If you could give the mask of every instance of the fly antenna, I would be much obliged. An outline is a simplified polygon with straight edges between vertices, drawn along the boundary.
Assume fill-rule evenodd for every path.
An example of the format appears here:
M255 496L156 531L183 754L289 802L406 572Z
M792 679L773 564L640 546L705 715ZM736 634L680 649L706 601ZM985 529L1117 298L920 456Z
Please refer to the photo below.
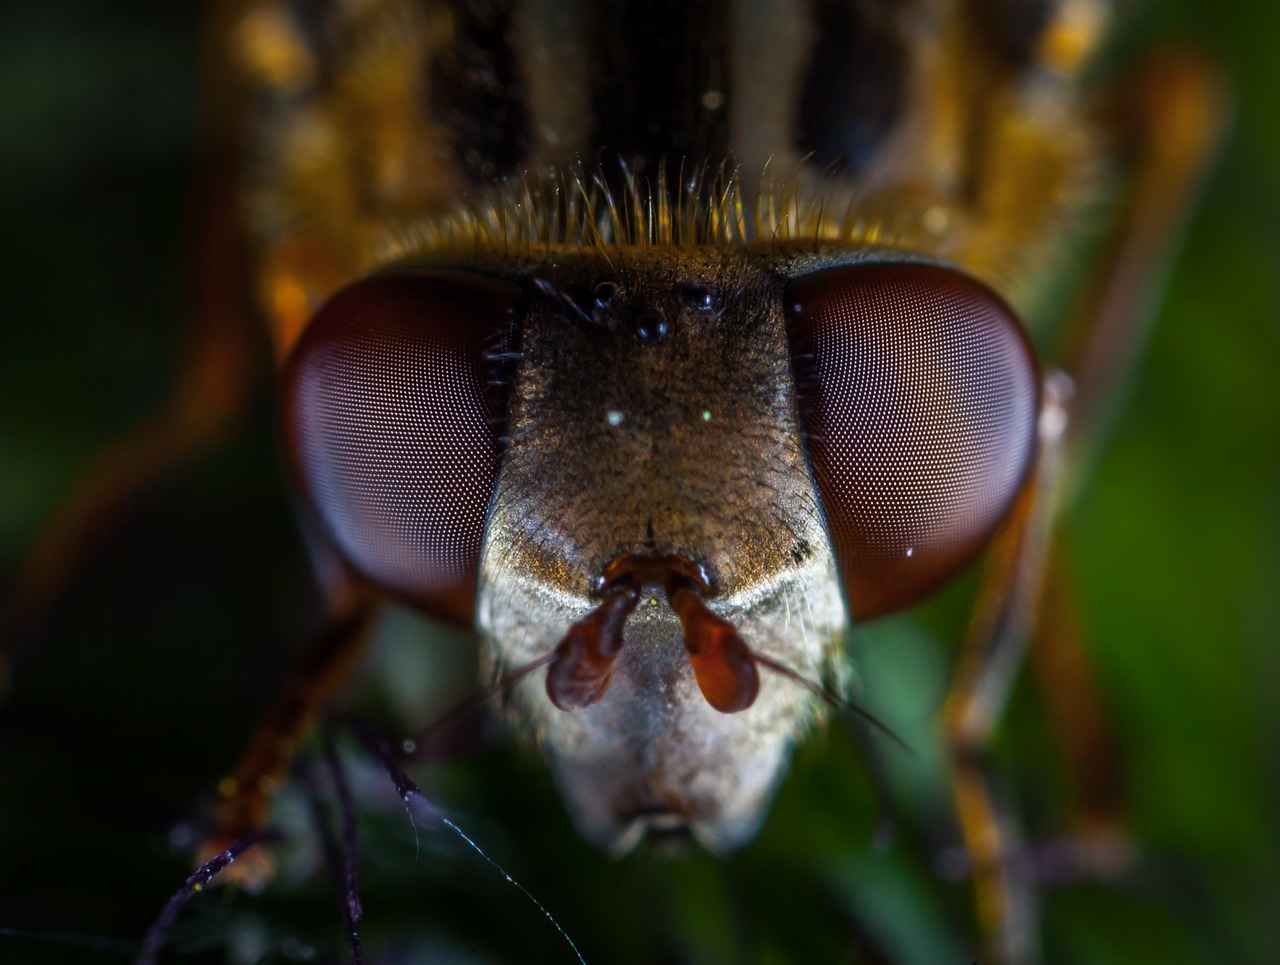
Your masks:
M313 774L306 773L308 796L324 860L335 889L347 939L351 965L362 965L363 959L357 926L363 914L358 887L358 858L355 811L348 781L335 747L330 723L326 721L320 728L321 758L328 772L339 814L341 840L334 834L320 787Z

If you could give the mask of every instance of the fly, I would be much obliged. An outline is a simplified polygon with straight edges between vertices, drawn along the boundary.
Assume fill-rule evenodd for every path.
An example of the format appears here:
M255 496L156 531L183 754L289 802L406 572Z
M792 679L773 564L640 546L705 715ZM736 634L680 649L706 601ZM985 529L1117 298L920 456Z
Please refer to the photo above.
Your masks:
M821 690L847 691L852 671L843 642L849 627L914 605L986 553L989 571L945 718L959 815L984 930L1001 959L1034 957L1034 912L981 757L1035 616L1065 457L1112 393L1142 281L1108 268L1088 288L1061 374L1038 359L1031 337L1056 315L1039 290L1080 214L1102 194L1101 157L1131 159L1133 184L1114 239L1117 262L1152 266L1215 138L1212 77L1191 59L1162 63L1163 100L1130 97L1139 119L1119 136L1098 123L1081 81L1104 34L1109 10L1098 0L1031 3L943 2L478 2L248 0L224 4L219 64L221 135L244 155L224 199L238 215L257 302L275 345L288 456L333 606L330 630L298 669L225 790L218 848L256 836L294 749L362 649L376 610L391 599L478 630L487 677L506 684L510 728L541 752L580 832L612 853L676 835L726 853L757 835L795 747L828 716Z
M490 672L498 676L550 658L546 679L527 678L512 690L511 721L541 748L581 830L604 847L624 851L653 827L682 830L716 850L735 847L755 835L796 741L824 715L812 693L783 679L760 679L758 656L813 682L848 680L842 637L850 621L908 606L976 556L1007 513L1034 463L1040 373L1015 312L993 290L997 264L1016 261L1010 238L977 245L990 176L960 133L933 158L904 160L905 140L941 108L905 96L938 69L908 56L913 26L886 11L820 4L776 36L762 19L781 13L715 3L537 8L512 4L378 5L360 12L361 32L333 26L356 14L333 7L323 34L345 40L321 53L291 13L263 4L241 22L241 49L254 57L267 134L249 209L283 367L289 447L313 520L355 580L441 615L476 619ZM1058 140L1047 126L1038 139L1014 144L1061 171L1057 196L1071 196L1086 139ZM396 88L348 88L334 78L376 67ZM778 56L752 60L743 44L775 35ZM868 55L851 63L839 53L856 38ZM1047 200L1038 216L1051 225L1065 213ZM298 193L312 189L320 215Z

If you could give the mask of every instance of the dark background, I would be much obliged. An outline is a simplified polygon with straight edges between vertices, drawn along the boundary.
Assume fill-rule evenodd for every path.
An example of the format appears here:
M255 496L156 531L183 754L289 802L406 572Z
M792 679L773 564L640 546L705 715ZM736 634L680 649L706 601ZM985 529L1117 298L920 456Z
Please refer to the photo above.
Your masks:
M1173 271L1152 344L1107 449L1071 510L1064 533L1094 667L1111 715L1127 788L1129 832L1143 860L1123 882L1063 884L1045 896L1045 951L1051 962L1268 962L1280 939L1280 483L1280 80L1274 47L1280 12L1263 7L1156 0L1136 7L1120 47L1135 51L1166 36L1191 37L1217 52L1236 82L1237 122ZM0 961L119 963L187 870L186 848L282 668L306 631L312 598L275 448L272 410L263 399L242 432L121 515L114 536L90 555L29 666L0 707L0 930ZM6 582L44 521L104 447L165 405L182 332L199 27L194 4L66 0L0 14L0 574ZM500 744L416 773L455 818L551 910L592 962L967 962L973 945L969 888L940 878L935 857L955 837L932 728L960 631L965 586L920 613L860 630L852 638L868 704L917 748L918 760L887 752L904 820L887 854L870 846L876 811L855 744L841 727L802 749L760 839L726 860L701 854L609 860L574 834L539 764ZM424 828L417 841L386 781L347 745L362 814L367 941L372 961L571 962L569 950L521 895L450 836ZM305 796L295 781L277 809L289 836L276 883L260 896L218 890L199 897L174 935L183 954L210 962L331 960L342 952L337 907L309 836ZM348 700L409 727L466 689L474 649L464 636L430 633L403 613L394 617ZM1046 840L1067 829L1069 790L1034 687L1024 678L1004 724L997 756L1030 836Z

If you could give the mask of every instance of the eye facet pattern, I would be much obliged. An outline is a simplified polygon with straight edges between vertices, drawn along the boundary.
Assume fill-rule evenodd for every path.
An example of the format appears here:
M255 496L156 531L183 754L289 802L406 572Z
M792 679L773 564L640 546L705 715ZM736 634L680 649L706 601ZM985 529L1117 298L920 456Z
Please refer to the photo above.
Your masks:
M1006 515L1027 476L1033 458L1039 399L1039 375L1032 350L1013 312L982 284L955 270L932 265L879 263L844 266L797 278L788 285L785 303L809 456L853 618L866 619L908 606L948 579L977 554Z
M516 285L456 270L420 270L375 275L340 291L321 309L301 339L287 368L285 383L286 430L297 479L327 535L348 563L380 588L439 615L469 622L478 561L498 461L503 402L494 384L498 372L493 359L505 350L522 292Z

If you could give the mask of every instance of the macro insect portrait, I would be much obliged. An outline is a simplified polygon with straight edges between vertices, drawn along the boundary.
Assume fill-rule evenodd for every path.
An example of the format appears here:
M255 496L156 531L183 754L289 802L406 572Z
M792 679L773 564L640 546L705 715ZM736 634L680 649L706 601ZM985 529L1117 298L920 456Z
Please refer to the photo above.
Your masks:
M216 0L198 12L142 1L125 11L14 14L4 42L6 195L13 208L2 405L6 475L0 639L0 952L5 961L700 962L1267 961L1280 889L1280 770L1276 766L1280 544L1276 279L1280 149L1266 100L1280 91L1258 16L1093 0Z

